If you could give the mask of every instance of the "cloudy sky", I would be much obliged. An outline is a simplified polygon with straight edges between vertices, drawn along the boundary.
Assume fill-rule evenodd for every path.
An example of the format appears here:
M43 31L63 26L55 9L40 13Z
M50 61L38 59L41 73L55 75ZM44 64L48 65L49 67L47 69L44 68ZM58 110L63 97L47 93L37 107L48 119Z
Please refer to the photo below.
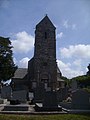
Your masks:
M47 13L49 15L48 16L56 27L57 56L57 62L60 69L63 75L69 78L71 78L80 75L86 74L87 70L87 67L90 62L90 0L0 0L0 36L5 37L10 37L10 39L14 48L13 49L14 54L13 55L15 63L20 67L27 67L27 61L31 58L33 57L34 52L34 48L35 34L34 35L36 23L37 24Z

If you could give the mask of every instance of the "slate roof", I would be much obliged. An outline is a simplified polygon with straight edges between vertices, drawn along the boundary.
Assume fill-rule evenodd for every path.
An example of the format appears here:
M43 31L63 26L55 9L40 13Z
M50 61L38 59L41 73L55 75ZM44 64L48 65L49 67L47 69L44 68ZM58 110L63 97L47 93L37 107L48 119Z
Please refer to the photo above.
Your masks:
M13 79L14 78L18 78L22 79L26 76L28 72L26 71L28 71L27 68L19 68L15 71Z
M60 82L66 82L64 80L57 76L57 81Z
M16 78L23 79L28 73L28 69L26 68L19 68L15 71L13 79L14 78L15 79ZM60 78L61 77L57 75L57 81L65 82L64 81L64 80ZM57 73L60 73L60 71L58 67L57 68Z
M57 67L57 73L60 73L61 75L61 72L58 66Z
M58 66L57 67L57 81L60 82L64 82L63 78L62 80L61 78L62 74Z

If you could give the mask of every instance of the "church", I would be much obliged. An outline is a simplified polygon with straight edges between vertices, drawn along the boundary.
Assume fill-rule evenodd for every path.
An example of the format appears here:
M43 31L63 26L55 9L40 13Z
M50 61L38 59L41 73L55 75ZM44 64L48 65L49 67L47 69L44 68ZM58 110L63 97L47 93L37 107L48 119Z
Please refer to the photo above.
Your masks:
M56 58L56 28L51 21L47 15L36 25L35 34L35 39L34 50L34 54L33 58L31 58L28 62L28 68L18 68L15 73L13 79L12 77L12 82L14 86L15 89L28 89L29 91L33 91L39 87L46 90L47 91L54 91L63 87L64 87L64 80L61 79L62 74L61 73L57 65Z

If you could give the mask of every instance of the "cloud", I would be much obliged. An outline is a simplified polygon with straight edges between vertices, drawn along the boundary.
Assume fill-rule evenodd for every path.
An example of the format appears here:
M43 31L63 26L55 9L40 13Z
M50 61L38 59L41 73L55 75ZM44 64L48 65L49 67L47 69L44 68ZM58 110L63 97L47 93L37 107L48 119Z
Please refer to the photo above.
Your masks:
M64 20L63 23L63 25L66 29L69 28L73 30L76 30L77 28L76 24L74 23L69 23L69 21L68 20Z
M28 34L27 32L23 31L24 32L20 32L15 35L15 39L13 41L12 39L12 44L14 48L14 52L22 53L26 53L33 49L34 45L34 37L33 36Z
M65 63L60 60L57 60L57 63L61 71L62 75L70 79L77 76L83 75L84 73L80 68L79 70L77 66L77 69L73 68L72 67L71 63Z
M69 78L70 78L86 74L86 66L87 64L90 60L90 45L84 45L78 44L80 45L71 45L67 48L62 48L60 49L61 59L65 62L63 62L59 60L58 63L61 70L64 76L68 77ZM69 63L66 62L68 61Z
M17 64L17 59L15 57L13 58L14 64Z
M65 58L69 58L74 57L79 58L90 59L90 45L84 45L78 44L80 45L71 45L67 48L61 48L60 51L61 57Z
M28 61L31 60L27 57L24 58L19 61L19 67L22 68L28 68Z
M72 26L71 24L72 30L76 30L77 29L76 24L72 24Z
M60 40L63 36L64 35L63 32L59 32L61 33L57 34L56 38L60 38Z
M63 26L66 28L69 28L68 20L64 20L63 22Z
M82 61L81 59L76 59L73 63L77 68L81 69L81 65Z

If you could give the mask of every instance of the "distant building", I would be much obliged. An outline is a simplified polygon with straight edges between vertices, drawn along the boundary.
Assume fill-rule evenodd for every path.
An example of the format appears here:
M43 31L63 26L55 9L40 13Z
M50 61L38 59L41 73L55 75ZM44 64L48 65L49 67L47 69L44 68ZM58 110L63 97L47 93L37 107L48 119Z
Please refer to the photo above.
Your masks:
M24 86L24 85L28 86L29 90L33 90L41 86L45 89L55 90L60 87L62 87L61 84L62 86L64 82L65 81L61 79L61 73L57 65L56 60L56 36L55 32L56 28L55 27L48 17L47 15L36 25L35 36L35 40L34 53L34 57L30 60L28 62L28 69L17 69L16 73L15 71L15 76L13 77L13 81L16 86Z

